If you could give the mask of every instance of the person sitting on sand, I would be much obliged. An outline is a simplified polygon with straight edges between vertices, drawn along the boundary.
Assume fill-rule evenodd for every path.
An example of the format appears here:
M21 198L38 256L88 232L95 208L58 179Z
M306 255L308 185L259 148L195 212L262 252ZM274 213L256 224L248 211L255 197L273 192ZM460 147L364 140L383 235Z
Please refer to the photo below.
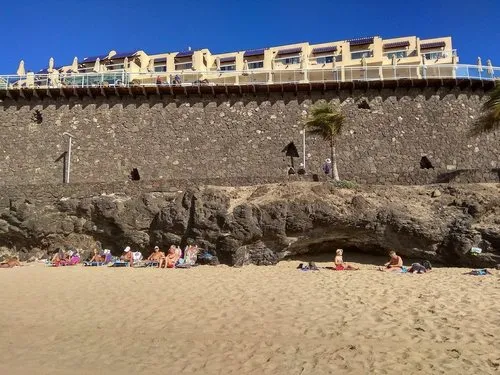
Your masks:
M11 258L6 260L5 260L0 263L0 268L12 268L18 266L22 266L18 259L16 258Z
M51 261L51 262L55 264L59 264L60 262L64 262L67 258L65 253L63 249L61 248L57 248L56 254L54 255Z
M90 260L90 262L93 262L100 263L104 262L105 258L104 259L104 254L101 254L97 248L94 248L93 252L93 256Z
M178 260L177 247L173 245L169 248L167 255L163 260L163 264L165 268L174 268Z
M131 251L131 249L128 245L124 250L124 251L120 259L121 260L129 263L130 266L133 266L134 261L133 254Z
M401 257L397 255L395 251L390 251L389 254L390 258L389 262L388 262L384 264L384 268L380 267L379 270L384 271L390 272L395 271L401 271L401 270L403 266L403 261Z
M336 251L336 255L334 260L335 266L336 271L343 270L359 270L359 267L355 267L343 261L343 249L337 249Z

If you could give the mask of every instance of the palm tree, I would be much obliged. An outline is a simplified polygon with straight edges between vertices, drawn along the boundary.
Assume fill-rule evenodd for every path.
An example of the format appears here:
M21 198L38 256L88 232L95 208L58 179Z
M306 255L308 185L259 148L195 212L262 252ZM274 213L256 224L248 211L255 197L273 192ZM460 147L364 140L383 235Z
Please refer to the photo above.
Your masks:
M484 113L476 122L471 132L474 136L484 132L490 132L500 128L500 81L497 81L495 87L490 94L490 97L488 101L484 103L483 108Z
M305 129L307 133L321 136L325 141L329 142L331 154L332 168L332 176L335 181L339 181L339 177L337 168L335 144L336 139L341 133L344 121L344 116L333 106L327 103L316 104L312 109L309 116L305 123Z

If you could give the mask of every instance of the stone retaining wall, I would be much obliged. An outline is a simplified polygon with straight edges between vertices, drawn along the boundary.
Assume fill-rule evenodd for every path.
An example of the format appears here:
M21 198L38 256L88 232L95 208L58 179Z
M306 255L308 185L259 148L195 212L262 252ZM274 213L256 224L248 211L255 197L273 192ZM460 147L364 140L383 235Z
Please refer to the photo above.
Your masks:
M342 178L365 183L385 183L418 184L438 181L440 175L468 180L457 171L480 170L479 175L471 177L475 182L499 180L494 170L500 167L500 136L496 133L469 138L468 133L486 97L482 91L451 89L412 89L339 91L231 96L214 96L123 98L50 99L13 102L8 100L0 102L0 185L49 185L61 183L67 140L61 134L68 131L75 136L71 162L71 182L81 184L126 182L132 169L137 168L142 181L220 181L233 184L285 181L290 160L281 151L289 142L294 142L301 156L294 161L296 168L303 157L301 125L311 106L322 99L339 105L346 118L345 130L337 145L339 171ZM306 142L306 166L310 174L321 173L322 162L329 154L328 145L320 139L308 138ZM435 170L420 170L421 156L427 156Z

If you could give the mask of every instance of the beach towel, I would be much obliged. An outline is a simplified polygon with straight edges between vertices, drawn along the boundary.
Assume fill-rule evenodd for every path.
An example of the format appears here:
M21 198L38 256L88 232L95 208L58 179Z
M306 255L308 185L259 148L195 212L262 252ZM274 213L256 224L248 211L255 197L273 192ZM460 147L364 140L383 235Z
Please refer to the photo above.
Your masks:
M478 276L491 275L492 273L488 271L490 270L484 269L476 269L472 270L468 273L467 274Z

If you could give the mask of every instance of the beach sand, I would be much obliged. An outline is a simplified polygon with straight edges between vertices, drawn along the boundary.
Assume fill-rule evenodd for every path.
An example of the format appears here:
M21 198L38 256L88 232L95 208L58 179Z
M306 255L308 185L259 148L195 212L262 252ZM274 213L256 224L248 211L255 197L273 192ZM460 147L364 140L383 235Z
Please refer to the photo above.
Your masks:
M249 266L240 268L202 266L187 270L64 267L51 269L38 263L15 269L0 269L0 283L3 289L2 307L0 311L0 374L320 374L494 374L500 372L500 275L496 270L493 276L465 276L466 269L439 268L426 275L388 274L377 271L373 265L361 264L362 270L338 272L324 269L317 272L295 270L299 261L285 261L274 267Z

